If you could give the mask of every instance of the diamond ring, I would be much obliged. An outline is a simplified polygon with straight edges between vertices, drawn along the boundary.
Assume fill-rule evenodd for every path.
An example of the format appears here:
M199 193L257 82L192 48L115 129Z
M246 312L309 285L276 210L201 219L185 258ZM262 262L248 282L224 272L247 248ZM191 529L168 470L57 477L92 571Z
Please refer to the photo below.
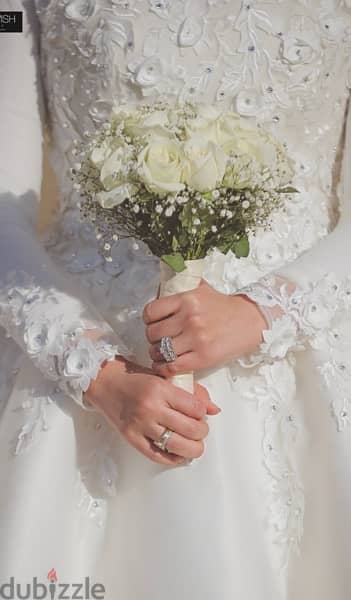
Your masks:
M168 337L162 337L160 341L160 348L159 350L161 355L166 362L172 362L176 360L177 359L177 355L174 349L173 344L172 338L167 336Z
M167 443L172 433L172 430L166 428L158 440L153 440L153 444L163 451L164 451L168 452L167 445Z

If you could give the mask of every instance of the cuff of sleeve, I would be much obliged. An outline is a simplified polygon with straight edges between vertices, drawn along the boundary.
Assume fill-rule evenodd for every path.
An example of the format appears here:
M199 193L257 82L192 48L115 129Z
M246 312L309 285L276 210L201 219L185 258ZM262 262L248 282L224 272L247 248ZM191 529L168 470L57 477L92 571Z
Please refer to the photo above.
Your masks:
M247 367L254 366L262 362L284 358L291 351L297 351L305 348L307 343L313 344L312 340L322 332L329 329L336 314L351 307L351 277L341 282L332 274L328 273L324 276L303 286L298 286L280 275L275 275L266 277L253 284L242 289L238 293L246 295L262 309L271 316L271 327L262 333L263 341L255 354L240 360L240 364Z
M68 395L82 408L89 411L96 411L95 407L86 402L84 398L84 394L89 388L91 381L95 380L106 361L113 361L117 355L129 356L126 348L120 344L113 344L103 339L96 341L88 338L83 334L78 340L76 344L66 350L62 356L62 378L59 385L64 392Z

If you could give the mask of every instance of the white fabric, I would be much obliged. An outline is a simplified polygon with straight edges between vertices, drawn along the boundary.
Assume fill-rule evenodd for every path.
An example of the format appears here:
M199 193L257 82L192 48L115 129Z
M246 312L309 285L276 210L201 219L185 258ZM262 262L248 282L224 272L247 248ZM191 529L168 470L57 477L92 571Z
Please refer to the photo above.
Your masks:
M3 0L2 10L24 10L25 34L0 34L1 127L0 160L0 322L10 337L1 336L0 505L0 585L14 575L17 581L30 582L34 576L45 582L49 569L56 568L59 582L78 582L87 575L106 586L106 598L133 600L243 598L250 600L347 600L351 588L350 555L351 446L350 413L350 312L348 308L350 217L349 141L344 152L340 192L342 207L339 225L325 239L337 201L338 155L343 152L342 133L349 93L351 8L346 0L284 2L179 0L72 0L41 2ZM205 455L188 467L163 469L135 452L96 413L81 409L81 392L104 358L129 347L140 361L146 361L147 351L140 314L145 302L155 295L158 283L158 263L143 246L132 241L115 245L113 263L103 263L91 228L79 221L78 193L71 188L70 169L75 163L75 147L107 117L113 101L149 101L162 98L205 100L233 107L246 119L260 122L283 140L296 163L299 197L274 217L271 229L251 238L251 256L245 260L214 252L207 260L206 279L220 290L230 294L274 271L299 284L299 321L292 332L292 320L263 348L256 365L236 364L198 376L224 411L211 420ZM52 160L59 179L60 209L51 237L39 241L34 229L41 174L42 119L48 118L54 137ZM97 346L86 343L86 332L93 327L102 337ZM48 115L37 108L42 89Z

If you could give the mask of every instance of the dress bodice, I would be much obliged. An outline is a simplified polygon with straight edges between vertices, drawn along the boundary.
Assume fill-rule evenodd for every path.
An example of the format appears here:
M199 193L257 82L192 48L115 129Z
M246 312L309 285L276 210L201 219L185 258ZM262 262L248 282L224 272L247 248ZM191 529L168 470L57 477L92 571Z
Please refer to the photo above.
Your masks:
M180 102L193 101L216 103L235 110L243 117L257 120L288 144L291 154L297 159L304 157L306 170L321 159L329 173L334 149L339 137L350 71L351 25L351 7L346 0L309 0L275 2L212 0L65 0L51 3L40 9L42 31L42 52L44 67L44 79L56 143L66 153L75 138L81 138L108 118L112 102L123 103L149 101L163 98ZM328 190L328 176L326 172L322 181L314 180Z
M89 137L108 117L113 103L148 102L163 98L173 102L194 101L217 103L236 111L245 119L261 123L284 143L296 164L296 185L300 192L298 199L287 205L285 211L274 218L271 230L259 233L251 242L252 253L245 265L232 257L230 271L231 285L242 285L292 259L326 234L336 193L336 158L341 142L350 75L351 25L351 6L348 0L308 0L275 2L252 0L66 0L42 2L37 2L41 26L42 69L54 144L54 165L59 176L61 195L60 260L65 260L71 272L85 272L85 282L94 281L94 287L110 285L111 276L124 270L123 265L137 247L119 244L118 259L112 265L104 265L88 232L76 219L79 195L72 187L69 169L77 162L75 144ZM217 277L214 283L225 288L224 278ZM144 290L145 282L142 277L140 287ZM130 289L127 295L130 304Z

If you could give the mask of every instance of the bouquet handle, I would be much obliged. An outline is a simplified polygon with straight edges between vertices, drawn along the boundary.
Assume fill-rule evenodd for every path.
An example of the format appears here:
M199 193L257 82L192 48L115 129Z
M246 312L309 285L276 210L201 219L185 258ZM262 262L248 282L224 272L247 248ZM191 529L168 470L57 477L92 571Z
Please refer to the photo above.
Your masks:
M167 296L192 290L198 287L201 280L204 267L204 261L202 258L197 260L193 260L185 261L186 267L184 271L177 273L167 265L161 261L160 266L160 284L159 297ZM194 393L194 374L192 372L174 376L171 380L174 385L192 394Z

